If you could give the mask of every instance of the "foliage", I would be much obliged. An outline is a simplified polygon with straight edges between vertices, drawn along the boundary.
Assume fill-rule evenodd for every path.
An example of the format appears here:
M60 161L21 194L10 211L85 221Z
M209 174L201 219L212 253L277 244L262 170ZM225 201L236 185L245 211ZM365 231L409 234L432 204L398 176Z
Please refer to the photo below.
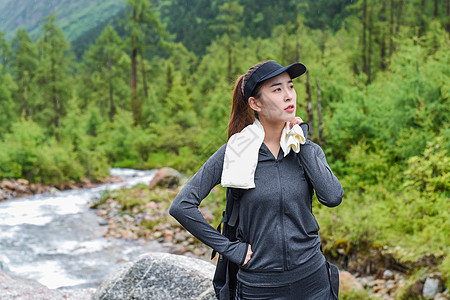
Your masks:
M426 1L326 1L308 1L260 2L249 0L227 1L190 1L154 0L130 0L109 26L107 21L85 36L92 42L77 63L68 43L75 31L63 31L57 24L66 24L70 18L58 21L54 14L42 21L36 41L23 28L9 41L0 33L0 178L22 178L54 184L69 180L95 179L107 176L110 166L150 169L171 166L191 175L226 141L233 81L251 66L261 61L276 60L285 65L300 60L308 67L309 81L305 75L295 80L298 114L306 119L308 90L314 109L310 136L324 148L329 164L344 186L345 196L342 205L331 211L315 202L314 211L321 225L321 235L331 246L344 239L352 246L376 243L393 250L398 261L416 260L428 253L438 258L439 267L444 277L450 278L449 259L444 257L449 248L449 189L450 113L449 24L444 10ZM224 203L224 190L219 188L209 199L215 217L219 219ZM136 196L124 203L124 210L142 204ZM104 1L105 11L98 19L106 20L111 1ZM318 119L319 93L321 100L321 124ZM78 26L84 30L93 27L88 22ZM322 139L317 138L319 124L323 129ZM78 10L82 16L90 5Z
M371 298L366 291L362 290L352 290L349 292L343 292L339 294L339 299L346 300L362 300L373 299L373 300L376 298Z

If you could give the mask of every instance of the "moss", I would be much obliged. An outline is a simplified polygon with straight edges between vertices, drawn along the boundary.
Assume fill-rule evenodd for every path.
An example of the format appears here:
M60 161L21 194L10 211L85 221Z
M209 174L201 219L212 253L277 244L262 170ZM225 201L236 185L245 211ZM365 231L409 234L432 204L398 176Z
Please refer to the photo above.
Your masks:
M350 292L344 293L340 293L339 295L339 299L342 300L366 300L371 299L375 300L375 298L369 297L368 293L364 290L363 291L359 291L351 290Z

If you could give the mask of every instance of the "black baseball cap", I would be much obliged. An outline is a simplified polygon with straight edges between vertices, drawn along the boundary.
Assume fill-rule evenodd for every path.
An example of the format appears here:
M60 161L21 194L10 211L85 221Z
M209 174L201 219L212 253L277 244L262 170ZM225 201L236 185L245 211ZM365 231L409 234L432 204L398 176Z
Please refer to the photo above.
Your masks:
M293 79L305 73L306 72L306 68L303 64L299 63L295 63L285 67L282 66L276 62L272 61L268 61L261 65L250 77L245 84L243 92L245 101L247 101L251 97L254 90L258 83L277 76L285 72L289 74L290 78Z

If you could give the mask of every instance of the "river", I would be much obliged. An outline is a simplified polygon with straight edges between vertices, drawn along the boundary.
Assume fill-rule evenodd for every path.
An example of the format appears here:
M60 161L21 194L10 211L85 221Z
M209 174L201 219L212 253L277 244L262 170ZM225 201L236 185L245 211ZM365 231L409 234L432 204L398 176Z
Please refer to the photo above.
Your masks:
M148 184L157 170L143 171L127 169L112 169L110 173L124 179L122 183L103 184L93 188L62 191L51 194L41 194L28 197L12 199L0 202L0 270L19 277L33 279L52 289L59 288L78 288L97 287L101 281L122 263L133 260L141 254L148 252L168 252L158 242L130 241L104 238L105 226L99 225L103 222L87 204L95 197L99 197L103 191L132 186L139 183Z

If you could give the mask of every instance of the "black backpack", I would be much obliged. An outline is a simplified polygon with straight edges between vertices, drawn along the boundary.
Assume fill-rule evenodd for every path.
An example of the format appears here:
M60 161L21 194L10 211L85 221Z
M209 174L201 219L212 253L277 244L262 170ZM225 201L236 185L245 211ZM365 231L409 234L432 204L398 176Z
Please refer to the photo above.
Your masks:
M222 300L234 299L234 295L236 288L236 283L237 281L236 276L239 269L238 265L230 261L220 254L219 255L213 280L213 285L217 299ZM236 231L238 222L239 200L242 194L246 190L234 188L227 188L226 196L227 202L225 212L224 210L222 220L216 229L231 241L236 241ZM217 252L213 250L211 258L212 259L216 256Z

